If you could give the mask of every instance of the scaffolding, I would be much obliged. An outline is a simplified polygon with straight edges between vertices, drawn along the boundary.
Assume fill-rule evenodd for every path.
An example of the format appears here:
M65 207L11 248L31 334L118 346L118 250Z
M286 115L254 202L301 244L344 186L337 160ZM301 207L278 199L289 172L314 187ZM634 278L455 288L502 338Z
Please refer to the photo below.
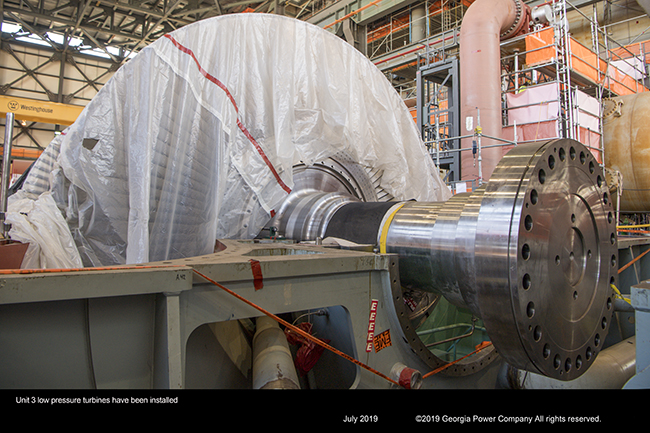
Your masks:
M646 64L646 58L639 59L639 53L645 54L645 44L624 47L609 38L605 30L598 25L595 4L593 17L588 17L568 1L557 1L550 6L552 14L549 25L538 24L526 34L502 42L502 135L499 146L513 146L527 142L559 138L571 138L579 141L592 151L602 166L604 166L604 152L602 114L603 100L614 96L649 91L642 81L646 72L638 63ZM455 192L460 173L452 173L460 168L452 162L461 151L459 132L460 114L455 107L458 94L451 77L440 80L440 69L455 73L457 69L452 67L449 53L438 51L426 53L419 62L418 80L422 82L418 87L417 123L425 143L435 161L439 163L446 181ZM571 36L568 26L567 7L577 11L590 23L592 31L592 47L586 47ZM471 151L478 154L477 159L481 159L481 129L473 135L475 146ZM480 176L477 181L462 187L474 188L482 183ZM430 77L435 77L433 87L424 84Z
M433 36L445 33L459 28L464 13L473 1L428 0L412 5L388 15L368 26L367 33L367 53L369 58L373 59L386 54L410 44L425 43ZM423 9L424 13L421 16L413 13L416 9ZM413 31L416 27L421 28L421 32Z
M537 28L522 37L507 41L502 44L502 50L505 54L502 58L504 129L508 131L516 128L518 136L524 141L534 141L540 139L571 138L581 142L591 150L600 162L604 165L604 151L602 125L602 112L603 100L609 97L648 91L641 81L643 72L631 73L635 68L634 62L626 60L635 57L633 53L607 37L607 33L598 26L595 4L593 17L589 17L566 1L553 3L553 16L551 26L544 28ZM591 27L592 47L588 48L572 37L567 26L567 5L587 19ZM517 112L529 111L528 123L514 125ZM529 98L514 96L527 92L539 92L538 96ZM546 99L540 98L540 94L546 94ZM536 110L530 108L538 103ZM546 85L546 93L541 90ZM519 98L525 103L517 103Z
M416 112L416 122L428 151L443 174L444 181L448 184L453 184L459 180L460 166L460 153L453 151L460 147L459 105L460 97L459 74L459 62L457 57L446 57L443 51L434 53L425 52L425 58L416 76L417 99ZM433 57L439 60L435 62L428 62Z

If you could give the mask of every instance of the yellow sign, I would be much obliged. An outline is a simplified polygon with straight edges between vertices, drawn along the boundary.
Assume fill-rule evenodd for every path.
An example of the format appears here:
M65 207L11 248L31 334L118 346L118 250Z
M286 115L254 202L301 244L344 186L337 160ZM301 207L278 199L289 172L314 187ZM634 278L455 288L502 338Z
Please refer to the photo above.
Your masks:
M45 101L13 97L12 96L0 95L0 112L3 116L10 112L14 113L16 120L21 120L52 124L71 125L78 117L84 107L82 106Z
M391 339L390 332L388 329L380 334L374 337L374 340L375 352L379 352L379 351L392 345Z

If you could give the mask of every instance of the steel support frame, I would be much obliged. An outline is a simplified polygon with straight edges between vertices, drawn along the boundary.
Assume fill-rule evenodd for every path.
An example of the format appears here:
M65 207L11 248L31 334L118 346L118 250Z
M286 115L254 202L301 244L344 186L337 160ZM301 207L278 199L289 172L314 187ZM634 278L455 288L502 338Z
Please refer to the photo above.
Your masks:
M646 389L650 388L650 287L650 281L645 281L631 288L631 303L634 308L635 312L636 342L636 373L623 388L628 389Z
M392 255L306 245L292 245L225 240L226 250L206 256L138 266L0 275L0 340L3 350L0 360L0 388L146 388L185 389L187 357L187 346L195 331L203 325L258 317L264 314L282 315L318 309L332 310L332 315L315 321L319 338L329 339L333 347L387 376L398 362L426 373L434 367L422 355L423 345L414 344L415 330L409 328L405 303L402 298L396 257ZM384 378L326 350L322 362L328 363L321 373L321 382L330 368L348 378L337 385L352 388L387 388L395 386ZM464 387L477 386L477 379L485 380L484 374L464 376L439 374L427 380L423 386ZM377 305L373 336L385 333L384 349L366 351L373 303ZM248 304L204 279L192 270L213 279L252 303ZM259 262L263 278L257 289L250 261ZM499 363L493 363L490 379L486 383L495 383Z
M460 149L460 143L458 139L453 140L437 139L436 130L436 123L432 124L432 118L444 114L448 115L449 137L460 137L460 108L459 104L460 98L459 67L459 59L454 57L443 61L423 66L416 72L417 126L425 143L432 142L432 147L439 146L445 143L447 149ZM436 159L436 153L432 150L432 157L438 167L446 169L450 171L448 181L460 180L460 152L440 152L440 157ZM444 109L437 109L428 102L427 83L436 83L448 88L448 107Z

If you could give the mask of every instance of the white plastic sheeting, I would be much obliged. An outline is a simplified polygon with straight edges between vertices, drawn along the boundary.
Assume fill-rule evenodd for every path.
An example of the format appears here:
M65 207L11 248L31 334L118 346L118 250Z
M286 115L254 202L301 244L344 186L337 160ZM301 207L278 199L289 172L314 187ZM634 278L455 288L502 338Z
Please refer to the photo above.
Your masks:
M6 220L12 226L11 231L12 240L21 242L29 245L23 258L22 267L28 269L57 268L77 268L82 267L82 262L67 225L58 209L50 192L44 192L34 200L30 198L22 191L18 191L17 193L9 197L9 205Z
M275 15L233 14L197 22L169 34L142 50L136 57L120 68L82 112L77 121L52 143L49 158L38 162L23 187L35 197L42 193L44 180L66 219L85 266L148 262L212 253L216 238L253 238L292 190L292 168L297 162L313 163L342 151L363 165L383 169L382 186L397 199L428 201L446 200L450 195L424 147L408 109L382 73L354 48L327 31L301 21Z
M508 126L503 129L503 139L514 140L514 124L517 128L517 142L524 142L536 141L561 137L560 130L560 116L559 89L557 83L552 83L525 88L516 93L510 93L506 94L508 109ZM600 148L600 104L597 99L579 90L574 93L575 103L570 113L574 122L578 127L574 138L592 149L593 154L600 162L602 158L597 149ZM504 152L511 149L509 147L504 147Z

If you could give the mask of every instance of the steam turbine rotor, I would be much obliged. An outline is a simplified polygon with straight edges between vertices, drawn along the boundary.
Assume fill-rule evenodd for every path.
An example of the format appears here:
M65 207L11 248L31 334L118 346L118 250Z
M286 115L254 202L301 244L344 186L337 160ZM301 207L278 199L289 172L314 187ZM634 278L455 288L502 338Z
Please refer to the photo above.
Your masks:
M380 252L398 255L401 285L406 289L439 294L458 307L466 308L482 320L497 351L513 366L562 380L572 380L587 370L601 348L612 316L611 285L616 284L617 252L615 222L603 171L595 157L579 142L567 138L517 146L504 156L487 184L471 192L459 194L444 202L391 201L370 201L347 190L332 191L300 190L284 204L278 220L279 231L288 237L301 241L332 237L374 246Z

